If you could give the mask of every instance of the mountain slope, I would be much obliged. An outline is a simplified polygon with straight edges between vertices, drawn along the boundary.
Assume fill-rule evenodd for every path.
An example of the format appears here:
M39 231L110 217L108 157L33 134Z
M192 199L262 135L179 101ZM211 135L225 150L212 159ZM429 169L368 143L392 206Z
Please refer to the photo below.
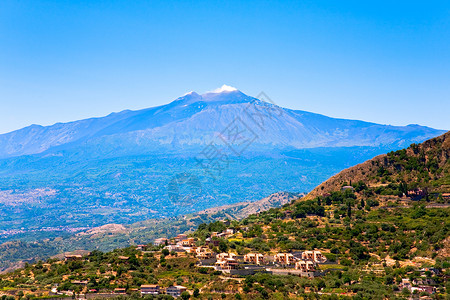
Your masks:
M405 126L407 127L382 125L360 121L336 119L313 113L282 108L246 95L235 89L226 87L216 91L200 95L194 92L185 95L166 105L137 111L125 111L100 118L95 118L43 127L34 125L9 133L0 135L0 158L41 153L67 152L82 153L85 157L100 156L137 155L171 150L178 151L191 147L203 147L211 142L221 145L225 142L217 137L223 134L230 124L235 124L246 130L246 137L255 139L251 146L256 149L263 148L294 148L368 146L388 146L403 147L415 142L419 142L442 133L442 131L416 125Z
M417 188L426 189L430 193L446 193L450 192L450 131L440 136L426 141L420 144L413 144L408 148L385 154L378 156L371 160L345 170L332 177L318 186L307 195L304 199L309 199L338 190L343 184L356 183L362 180L366 185L373 186L385 186L390 183L399 185L402 182L407 183L407 187L406 192Z

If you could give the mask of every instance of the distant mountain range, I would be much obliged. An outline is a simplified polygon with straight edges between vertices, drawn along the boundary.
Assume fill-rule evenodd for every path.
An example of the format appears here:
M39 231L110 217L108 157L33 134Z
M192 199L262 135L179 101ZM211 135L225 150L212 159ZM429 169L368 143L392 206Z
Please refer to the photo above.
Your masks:
M399 126L384 125L352 120L336 119L313 113L283 108L276 105L263 93L256 98L248 96L234 88L225 86L202 95L191 92L166 105L135 111L124 111L106 116L67 123L60 123L46 127L34 125L0 136L0 232L10 236L17 231L44 229L53 230L99 226L110 223L131 223L157 217L169 217L197 212L205 209L247 201L255 201L273 193L283 191L297 193L308 192L324 180L346 168L362 162L379 154L398 149L440 135L443 131L417 125Z
M212 144L230 146L235 153L240 154L246 145L252 150L293 149L324 147L349 147L353 146L388 147L404 147L414 142L420 142L443 133L443 131L417 125L399 126L382 125L367 122L332 118L309 112L288 109L248 96L236 89L226 86L201 95L191 92L166 105L135 111L124 111L99 118L94 118L67 123L59 123L49 126L34 125L9 133L0 135L0 158L4 158L41 153L78 154L87 157L115 157L123 155L138 155L171 151L176 152L192 150ZM240 131L239 141L233 135Z

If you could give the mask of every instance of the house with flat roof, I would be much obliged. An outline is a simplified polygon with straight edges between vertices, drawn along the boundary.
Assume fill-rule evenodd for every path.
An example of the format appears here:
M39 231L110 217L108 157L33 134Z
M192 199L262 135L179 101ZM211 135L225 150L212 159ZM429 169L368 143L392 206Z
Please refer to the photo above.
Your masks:
M156 295L160 294L160 287L161 286L152 284L153 285L141 285L141 294L144 295L148 294L151 295Z
M295 269L300 270L305 272L308 271L314 271L316 270L315 265L316 264L312 261L304 260L300 260L295 263Z
M321 275L321 272L318 270L316 268L317 263L313 261L309 260L300 260L295 263L295 269L300 271L299 275L303 277L306 277L313 278Z
M174 286L171 286L167 288L166 289L166 294L171 296L174 297L180 297L182 293L186 291L187 289L186 287L178 285Z
M82 260L82 255L74 254L76 255L66 254L65 257L65 261L71 261L78 260Z
M205 247L199 247L195 249L196 257L199 259L209 259L214 257L214 255L210 249Z
M412 286L409 278L403 278L401 283L400 283L399 287L402 289L407 288L405 289L411 290L411 288Z
M187 235L185 234L178 234L175 238L175 239L177 242L187 239Z
M147 249L148 245L142 244L138 245L136 247L137 250L144 251Z
M166 238L157 238L159 239L155 239L154 244L156 246L165 245L167 241L168 244L168 239Z
M310 260L319 263L325 262L326 261L326 257L319 251L304 251L302 254L302 259L305 260Z
M239 264L236 259L232 258L224 258L226 259L221 259L216 261L215 265L217 270L228 270L237 269L239 265Z
M170 252L174 251L175 252L183 252L186 250L183 247L183 246L176 244L178 245L168 245L163 248L166 249L170 251Z
M186 238L188 239L183 239L183 240L177 243L178 244L185 247L190 247L195 246L195 242L194 238Z
M264 255L259 253L249 253L244 256L244 262L255 264L259 265L264 263Z
M115 288L114 291L115 294L126 294L126 288Z
M232 235L235 233L234 229L230 228L229 228L224 231L227 236Z
M277 253L274 257L275 264L276 263L283 265L290 265L295 263L295 257L290 253Z
M235 258L236 256L236 254L232 253L220 253L216 255L216 259L219 260L223 260L229 258Z
M347 185L348 186L343 186L341 189L341 191L351 190L352 192L354 190L353 186L349 186Z

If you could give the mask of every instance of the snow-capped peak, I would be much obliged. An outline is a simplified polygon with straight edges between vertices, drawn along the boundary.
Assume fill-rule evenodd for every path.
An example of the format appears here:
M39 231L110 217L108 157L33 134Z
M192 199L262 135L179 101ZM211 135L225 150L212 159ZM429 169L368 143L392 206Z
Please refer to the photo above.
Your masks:
M212 91L208 91L207 93L216 93L229 92L238 91L237 89L231 86L226 85L224 84L223 86Z
M196 94L194 91L189 91L191 92L188 92L182 95L182 97L189 95Z

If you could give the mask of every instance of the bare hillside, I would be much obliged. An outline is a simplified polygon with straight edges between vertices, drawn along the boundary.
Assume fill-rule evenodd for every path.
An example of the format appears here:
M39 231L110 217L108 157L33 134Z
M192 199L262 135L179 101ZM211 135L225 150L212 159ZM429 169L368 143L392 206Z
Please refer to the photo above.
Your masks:
M409 190L420 189L426 189L431 192L448 193L450 190L450 168L449 164L450 150L450 131L440 136L426 141L420 144L413 144L408 148L382 155L376 157L363 163L347 169L332 177L318 186L307 195L304 199L310 199L339 190L346 185L351 185L362 181L367 185L374 187L379 186L386 186L390 183L397 184L406 183Z

